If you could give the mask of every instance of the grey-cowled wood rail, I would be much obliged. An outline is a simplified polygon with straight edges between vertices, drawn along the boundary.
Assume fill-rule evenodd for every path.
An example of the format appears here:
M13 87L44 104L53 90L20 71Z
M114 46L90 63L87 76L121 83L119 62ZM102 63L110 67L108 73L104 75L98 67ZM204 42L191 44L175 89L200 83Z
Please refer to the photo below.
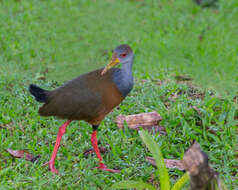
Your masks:
M97 130L101 122L107 114L125 98L131 90L133 86L133 77L132 73L133 57L134 55L132 49L127 45L120 45L113 50L112 58L109 64L104 68L93 71L82 75L72 80L67 82L54 90L50 91L42 89L35 85L31 84L29 88L30 93L34 96L37 101L44 103L42 107L41 106L38 113L42 116L56 116L67 120L59 129L55 145L50 161L44 165L48 165L52 173L59 173L55 168L55 160L58 149L59 148L61 139L71 121L76 120L83 120L92 125L93 131L91 137L91 142L99 161L99 169L111 172L119 172L119 170L110 169L104 164L98 147L97 138ZM123 64L121 68L112 68L119 63Z

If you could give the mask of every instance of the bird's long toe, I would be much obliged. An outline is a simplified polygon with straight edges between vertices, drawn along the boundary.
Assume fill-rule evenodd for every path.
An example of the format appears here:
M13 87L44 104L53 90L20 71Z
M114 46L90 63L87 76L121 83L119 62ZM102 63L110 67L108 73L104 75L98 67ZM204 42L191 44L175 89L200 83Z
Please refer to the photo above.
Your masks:
M120 173L120 170L110 169L106 167L108 166L104 165L106 164L100 163L98 167L96 168L102 170L103 171L107 171L113 173Z

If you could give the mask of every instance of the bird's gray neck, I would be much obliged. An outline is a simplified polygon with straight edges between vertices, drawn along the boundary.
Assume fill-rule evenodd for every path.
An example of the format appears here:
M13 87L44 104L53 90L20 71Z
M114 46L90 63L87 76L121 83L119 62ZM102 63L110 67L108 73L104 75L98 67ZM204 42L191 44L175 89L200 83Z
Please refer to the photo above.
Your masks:
M123 67L121 69L122 75L125 77L129 77L130 75L133 79L132 73L132 69L133 61L125 63L121 66Z
M133 87L133 77L132 72L133 58L131 61L126 63L122 64L122 68L117 70L113 73L113 80L117 87L124 97L126 97Z

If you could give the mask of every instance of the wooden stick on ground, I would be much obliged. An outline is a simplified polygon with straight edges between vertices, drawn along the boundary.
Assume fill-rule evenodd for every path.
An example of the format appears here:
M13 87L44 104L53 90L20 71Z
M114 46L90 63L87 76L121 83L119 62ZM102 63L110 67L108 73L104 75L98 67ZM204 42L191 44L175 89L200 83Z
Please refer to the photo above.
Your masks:
M166 132L165 127L159 125L159 124L162 119L162 118L158 113L154 111L155 112L143 113L131 115L119 115L116 119L116 123L119 128L123 128L126 122L128 126L128 128L135 130L139 130L141 127L146 130L149 131L156 133L159 132L161 136L162 135L166 135Z
M139 127L156 126L162 119L160 115L156 112L151 112L147 113L143 113L131 115L123 116L125 115L119 115L116 119L117 126L120 128L123 128L125 122L127 123L129 128L134 129L139 129Z
M217 189L221 190L226 189L219 179L218 174L214 169L209 166L208 161L208 156L200 149L200 145L199 144L195 142L185 153L182 161L185 169L189 174L190 178L190 190L217 190Z
M226 190L226 188L219 178L219 174L214 169L209 166L208 161L208 156L200 149L200 145L199 144L195 142L185 153L183 159L184 160L178 160L164 159L167 168L176 168L180 170L185 170L189 173L190 179L190 190ZM148 157L145 159L153 165L156 166L156 164L154 158Z

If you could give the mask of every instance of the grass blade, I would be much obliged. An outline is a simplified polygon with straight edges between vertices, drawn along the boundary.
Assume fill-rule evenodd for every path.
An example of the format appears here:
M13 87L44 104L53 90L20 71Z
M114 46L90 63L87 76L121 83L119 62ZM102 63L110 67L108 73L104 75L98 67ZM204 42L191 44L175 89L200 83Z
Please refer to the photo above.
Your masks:
M122 181L117 183L116 183L111 186L111 188L117 189L128 188L144 189L151 190L156 190L152 185L139 181Z
M152 137L147 131L141 130L139 133L143 141L146 145L147 147L150 151L155 159L158 170L160 183L160 189L163 190L168 190L170 189L170 185L168 173L167 169L165 165L163 157L158 145L157 144L153 139Z
M171 190L179 190L186 184L189 179L189 177L188 173L185 173L181 178L180 177L178 181L177 179L177 181Z

